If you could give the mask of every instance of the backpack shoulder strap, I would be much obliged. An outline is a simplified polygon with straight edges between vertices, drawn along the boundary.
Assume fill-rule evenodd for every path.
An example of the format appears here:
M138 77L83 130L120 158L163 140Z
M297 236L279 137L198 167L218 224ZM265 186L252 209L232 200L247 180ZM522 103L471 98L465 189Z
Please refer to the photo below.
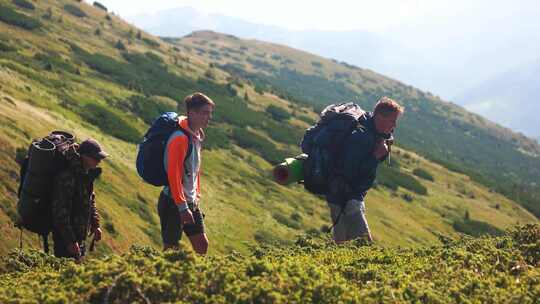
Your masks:
M188 147L186 155L186 158L190 156L192 152L192 141L193 141L192 137L189 132L187 132L184 128L180 127L179 126L179 130L181 130L188 139Z

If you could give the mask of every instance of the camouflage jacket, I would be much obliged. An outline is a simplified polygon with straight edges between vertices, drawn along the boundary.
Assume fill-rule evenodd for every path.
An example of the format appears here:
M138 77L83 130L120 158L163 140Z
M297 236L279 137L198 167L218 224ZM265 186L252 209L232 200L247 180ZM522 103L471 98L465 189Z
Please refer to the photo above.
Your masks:
M82 242L92 229L99 227L99 216L95 204L95 195L93 191L93 182L101 173L101 168L93 169L88 171L84 170L80 157L72 157L69 161L68 169L55 176L52 197L52 214L53 228L55 232L59 233L66 243Z

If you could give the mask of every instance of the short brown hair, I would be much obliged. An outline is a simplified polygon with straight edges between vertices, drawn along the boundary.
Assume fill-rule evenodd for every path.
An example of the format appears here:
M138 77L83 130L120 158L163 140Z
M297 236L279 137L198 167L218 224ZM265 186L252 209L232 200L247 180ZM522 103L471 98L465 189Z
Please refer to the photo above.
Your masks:
M374 114L380 114L383 116L387 116L392 113L397 113L402 114L404 111L404 107L400 106L396 101L386 96L380 98L377 102L374 109Z
M215 103L207 96L202 93L198 92L196 92L191 95L187 96L184 100L185 107L187 112L191 110L197 110L206 105L210 105L215 108Z

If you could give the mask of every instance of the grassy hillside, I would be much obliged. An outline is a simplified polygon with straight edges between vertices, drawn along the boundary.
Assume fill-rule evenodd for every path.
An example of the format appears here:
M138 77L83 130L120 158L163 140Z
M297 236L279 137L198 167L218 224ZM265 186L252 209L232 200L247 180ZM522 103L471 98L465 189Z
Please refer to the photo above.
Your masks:
M208 135L203 156L203 207L213 254L235 250L243 252L258 244L288 244L297 236L307 232L318 233L329 223L327 209L320 198L307 194L300 186L282 187L271 181L271 167L285 157L299 153L297 144L303 132L316 117L315 112L289 97L260 90L257 83L244 79L191 52L138 30L102 9L74 1L32 1L32 8L23 1L0 0L0 225L3 237L0 243L0 255L18 246L19 232L13 226L16 216L16 192L18 184L18 167L14 159L17 151L25 149L32 138L43 136L53 129L72 131L80 140L90 136L97 138L112 156L103 164L104 174L97 184L97 204L104 218L105 240L98 248L99 253L124 252L134 243L160 248L159 225L156 210L156 200L160 189L144 184L137 176L134 166L136 146L153 118L163 111L176 109L177 101L196 90L204 91L217 102L215 117L207 131ZM418 245L436 242L438 233L453 235L459 232L474 234L481 232L495 234L517 223L536 223L534 216L514 202L488 189L464 174L453 172L406 149L396 149L391 165L382 165L378 186L368 196L368 217L376 239L383 245ZM25 233L23 237L24 246L39 247L36 236Z
M540 227L531 225L496 238L465 238L454 240L441 237L442 244L413 249L375 247L362 247L361 243L335 247L330 240L310 237L298 239L293 246L279 249L261 249L246 255L236 253L208 258L200 258L187 251L161 253L151 249L138 247L121 256L113 255L106 258L89 260L82 265L45 256L37 252L13 252L2 260L0 275L0 302L5 303L33 302L46 303L158 303L166 302L193 303L508 303L536 303L540 297L539 269Z
M371 71L283 46L254 40L244 40L228 35L205 31L197 32L180 39L168 39L202 60L207 60L237 76L251 81L259 92L271 92L303 105L309 105L317 109L329 103L347 100L355 101L370 110L378 98L385 95L392 97L406 106L406 112L397 130L397 140L401 146L421 154L455 171L466 173L481 183L514 199L518 197L520 202L540 218L540 145L535 141L490 122L455 105L441 100L437 97ZM370 51L359 49L358 53Z

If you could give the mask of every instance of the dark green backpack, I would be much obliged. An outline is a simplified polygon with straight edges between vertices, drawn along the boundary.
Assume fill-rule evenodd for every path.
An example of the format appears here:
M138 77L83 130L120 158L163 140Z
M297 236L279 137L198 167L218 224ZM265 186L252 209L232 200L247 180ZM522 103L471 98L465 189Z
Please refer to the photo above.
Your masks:
M76 148L75 139L73 135L69 133L61 131L53 131L46 137L33 140L29 147L27 155L21 163L20 175L19 196L17 207L19 218L17 226L38 234L44 237L44 249L48 253L48 247L47 236L52 230L51 196L53 187L53 181L56 175L68 168L67 154L68 150Z

